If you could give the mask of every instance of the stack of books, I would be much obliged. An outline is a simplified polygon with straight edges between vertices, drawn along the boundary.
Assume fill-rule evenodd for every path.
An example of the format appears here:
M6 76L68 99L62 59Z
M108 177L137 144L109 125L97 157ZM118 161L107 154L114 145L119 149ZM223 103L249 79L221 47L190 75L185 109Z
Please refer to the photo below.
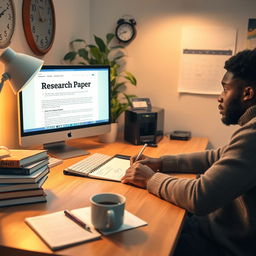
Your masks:
M0 207L7 206L31 203L40 202L46 202L46 195L42 187L48 176L49 171L48 164L48 156L46 150L10 150L10 156L4 157L0 159Z

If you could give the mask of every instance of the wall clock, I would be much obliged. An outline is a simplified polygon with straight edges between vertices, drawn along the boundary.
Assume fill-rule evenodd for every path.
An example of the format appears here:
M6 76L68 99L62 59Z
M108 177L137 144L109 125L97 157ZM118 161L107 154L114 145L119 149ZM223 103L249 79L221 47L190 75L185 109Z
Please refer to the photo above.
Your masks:
M55 15L54 8L52 0L23 0L22 12L23 26L26 38L27 41L31 49L35 54L40 55L44 55L49 51L52 46L54 40L55 32Z
M10 43L12 36L14 32L15 24L15 12L14 5L12 0L0 0L0 48L3 48L7 47Z
M117 21L117 25L115 33L117 38L120 42L127 43L134 39L136 35L136 28L135 30L136 21L133 19L127 19L129 20L124 19L120 19Z

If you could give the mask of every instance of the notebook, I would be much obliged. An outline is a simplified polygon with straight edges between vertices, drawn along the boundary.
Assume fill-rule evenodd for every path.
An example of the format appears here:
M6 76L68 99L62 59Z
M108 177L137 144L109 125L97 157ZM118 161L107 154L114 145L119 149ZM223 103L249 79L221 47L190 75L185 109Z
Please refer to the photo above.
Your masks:
M25 221L41 238L52 250L56 250L60 249L81 243L94 240L96 239L100 239L101 235L108 235L130 229L135 228L142 226L147 225L147 223L129 212L125 211L124 219L124 223L122 227L117 230L110 232L104 232L100 233L93 228L91 221L91 207L86 207L73 210L71 212L90 226L92 232L87 231L71 220L65 216L64 211L61 211L44 215L26 218Z
M126 171L130 166L130 156L120 155L116 155L112 157L104 154L99 153L95 153L90 156L63 170L63 173L69 175L74 175L83 176L91 178L102 179L121 182L121 178L125 175Z

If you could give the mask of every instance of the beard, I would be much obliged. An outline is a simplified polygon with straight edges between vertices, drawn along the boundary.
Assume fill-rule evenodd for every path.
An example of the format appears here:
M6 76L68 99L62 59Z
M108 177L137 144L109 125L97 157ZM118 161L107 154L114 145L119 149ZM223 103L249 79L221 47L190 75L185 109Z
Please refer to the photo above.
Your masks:
M238 124L238 121L244 112L241 102L239 98L236 98L229 102L229 103L226 107L226 108L223 112L222 116L221 121L226 125Z

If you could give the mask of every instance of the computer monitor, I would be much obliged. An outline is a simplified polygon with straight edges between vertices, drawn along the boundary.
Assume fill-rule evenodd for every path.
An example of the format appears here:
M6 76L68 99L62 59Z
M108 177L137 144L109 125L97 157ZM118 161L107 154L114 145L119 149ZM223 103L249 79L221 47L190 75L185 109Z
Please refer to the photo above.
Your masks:
M20 145L24 147L42 145L52 154L62 159L69 158L74 156L86 154L84 150L73 148L65 144L66 140L77 138L99 135L110 131L110 70L109 66L71 65L44 65L36 76L27 87L22 90L19 95L19 137Z

